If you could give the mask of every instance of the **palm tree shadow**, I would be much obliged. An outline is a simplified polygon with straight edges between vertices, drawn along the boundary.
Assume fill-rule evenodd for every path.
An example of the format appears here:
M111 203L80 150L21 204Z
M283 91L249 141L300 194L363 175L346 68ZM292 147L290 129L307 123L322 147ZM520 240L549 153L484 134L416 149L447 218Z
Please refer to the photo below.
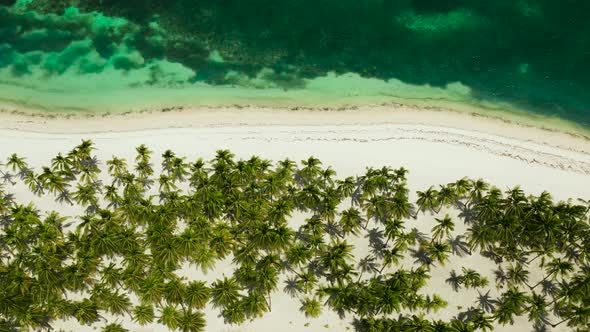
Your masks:
M299 286L295 277L291 277L286 280L285 281L285 286L283 289L284 292L293 298L296 298L301 291L301 290Z
M428 242L430 239L426 233L421 232L416 228L412 228L408 234L408 236L412 239L414 244L417 242L419 243Z
M300 241L308 245L311 237L308 233L301 229L299 229L295 234L295 239Z
M465 322L471 321L473 317L479 313L479 311L478 309L473 307L470 307L466 310L458 313L456 317L457 319L462 321Z
M8 215L4 215L0 216L0 226L7 226L14 220Z
M457 274L455 270L451 270L450 277L445 280L445 284L446 283L452 286L453 291L458 292L461 287L463 280L462 276Z
M547 296L548 295L553 295L557 293L558 289L558 288L555 282L551 280L546 280L541 283L542 290L542 294Z
M429 254L422 248L417 249L419 250L412 249L408 250L411 252L412 257L416 258L415 259L414 263L424 265L428 267L432 266L433 260Z
M307 267L308 271L312 273L318 277L322 277L325 276L324 269L320 260L319 259L315 259L311 261L310 261Z
M4 184L8 182L9 182L13 185L17 184L15 183L17 182L13 181L14 175L10 173L7 172L3 174L2 177L1 177Z
M374 228L367 231L367 235L364 237L369 239L369 246L371 247L372 251L376 256L381 257L383 256L383 250L385 247L384 237L384 233L383 231L378 229L379 228Z
M457 200L456 205L455 205L460 212L458 215L459 218L463 220L466 225L470 225L474 223L476 219L477 212L472 207L470 204L466 204L462 202L458 201Z
M17 174L18 177L22 180L24 180L29 172L33 171L32 168L27 167L23 167Z
M463 257L466 255L470 255L472 254L468 244L465 240L464 242L465 236L463 235L458 235L454 238L449 237L448 239L448 243L451 247L451 253L459 257Z
M491 298L489 294L491 290L489 290L484 294L482 294L478 289L478 298L476 302L478 304L479 308L485 311L486 312L490 312L494 311L497 303L497 301Z
M496 280L496 284L500 285L500 287L502 287L508 282L509 278L508 274L503 270L501 266L498 269L494 270L495 280Z
M502 256L501 256L493 250L492 249L488 249L486 250L482 250L480 253L482 256L494 261L497 264L499 264L503 262L503 260Z
M338 237L341 238L343 237L343 232L341 228L338 224L332 222L328 222L324 227L325 230L329 235L332 238Z
M574 247L567 247L566 250L565 256L567 259L578 260L581 256L581 251Z
M99 209L99 207L95 205L89 205L85 210L85 212L87 215L91 215L97 213Z
M15 195L12 193L8 193L4 195L3 200L5 203L6 204L14 204L15 202Z
M41 185L37 185L32 191L33 194L39 197L43 196L45 193L44 189Z
M361 202L362 192L361 186L358 186L351 195L351 205L355 205L360 206Z
M62 191L56 196L55 201L61 204L68 203L66 204L73 205L73 201L71 200L71 196L70 192L66 189L65 189Z
M369 330L363 320L358 318L359 317L355 317L353 320L352 325L354 329L355 332L365 332Z
M97 168L100 163L97 156L92 156L91 158L87 158L82 160L80 160L80 164L85 167Z
M169 196L167 192L163 192L163 191L158 193L158 198L160 203L166 202L168 197Z
M533 332L545 332L549 331L548 328L547 324L543 322L537 322L533 324Z
M138 181L141 185L147 189L150 189L155 182L153 179L151 179L142 177L138 179Z
M383 247L379 248L371 248L370 252L377 258L379 259L383 259L385 254L385 250L386 246L384 245Z

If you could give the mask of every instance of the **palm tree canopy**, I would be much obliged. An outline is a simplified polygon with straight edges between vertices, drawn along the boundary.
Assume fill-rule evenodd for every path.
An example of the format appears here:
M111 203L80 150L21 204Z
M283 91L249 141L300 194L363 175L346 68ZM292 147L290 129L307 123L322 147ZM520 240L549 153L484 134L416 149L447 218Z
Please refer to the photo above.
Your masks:
M536 328L544 325L583 329L588 326L590 289L588 200L554 202L549 192L528 196L518 185L504 191L484 181L465 178L416 192L416 205L411 203L406 169L387 166L366 168L363 174L339 179L334 169L313 156L297 164L288 159L275 163L257 156L239 160L230 150L217 150L212 160L197 159L193 162L171 150L162 152L160 165L150 159L156 153L143 144L136 148L133 165L114 155L103 164L95 154L95 143L85 139L72 150L51 159L49 165L34 169L18 154L9 155L0 170L3 181L0 190L0 330L48 330L61 321L72 318L81 325L91 325L106 331L126 331L119 319L127 315L138 325L163 324L172 330L201 331L207 326L202 311L210 303L227 324L241 324L247 319L257 319L273 309L273 298L280 288L300 301L302 314L311 319L328 310L357 321L360 326L375 331L487 331L525 316ZM450 261L453 269L445 283L455 291L478 292L470 307L460 312L452 298L443 298L435 291L424 290L431 276L439 278L441 266ZM43 211L33 203L23 203L20 193L24 187L41 200L48 197L60 204L71 204L81 215L68 215L53 211ZM495 271L495 278L466 264L484 259ZM444 316L456 309L456 316L447 320L432 320L432 313L445 309ZM212 283L194 278L199 275L213 273ZM497 299L490 296L490 280L499 294ZM232 265L221 274L219 261Z

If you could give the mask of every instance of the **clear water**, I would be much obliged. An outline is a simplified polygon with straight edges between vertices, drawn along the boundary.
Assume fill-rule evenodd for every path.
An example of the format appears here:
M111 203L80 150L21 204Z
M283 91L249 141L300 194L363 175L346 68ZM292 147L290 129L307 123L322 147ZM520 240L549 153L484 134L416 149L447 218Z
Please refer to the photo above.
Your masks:
M49 111L70 112L110 112L174 106L250 104L267 105L335 105L392 102L426 105L472 105L491 111L499 109L518 110L570 120L580 125L590 127L590 1L497 0L493 1L445 0L249 0L180 0L176 1L134 0L120 1L28 0L20 1L0 0L0 102Z

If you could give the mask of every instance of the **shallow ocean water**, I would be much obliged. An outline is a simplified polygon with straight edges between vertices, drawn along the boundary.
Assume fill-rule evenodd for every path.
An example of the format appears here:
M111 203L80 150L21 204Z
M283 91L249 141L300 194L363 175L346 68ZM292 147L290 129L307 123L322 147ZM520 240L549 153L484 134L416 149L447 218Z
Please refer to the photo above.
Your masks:
M137 0L120 1L110 0L0 0L0 102L40 110L64 112L109 112L177 106L251 104L270 106L313 106L392 102L432 106L458 104L475 106L492 111L496 109L517 110L566 119L585 126L590 125L590 1L497 0L493 1L448 0L440 1L410 0L257 0L247 1L179 0L175 1Z

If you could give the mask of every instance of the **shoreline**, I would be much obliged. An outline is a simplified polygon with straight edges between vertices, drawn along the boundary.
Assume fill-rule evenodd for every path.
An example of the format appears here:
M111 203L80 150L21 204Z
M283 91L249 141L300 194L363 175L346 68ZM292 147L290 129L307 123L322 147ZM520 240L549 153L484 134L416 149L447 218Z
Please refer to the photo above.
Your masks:
M583 153L590 154L590 131L565 120L554 118L547 118L544 124L540 116L515 114L507 112L495 112L495 114L484 114L476 109L468 110L460 110L392 104L311 108L305 107L265 107L246 105L199 107L172 107L159 110L144 110L119 113L82 113L78 114L64 113L46 113L15 108L9 109L0 105L0 130L50 134L89 134L135 132L177 128L213 128L297 126L360 126L389 125L417 125L437 128L465 130L481 134L486 134L540 144Z

